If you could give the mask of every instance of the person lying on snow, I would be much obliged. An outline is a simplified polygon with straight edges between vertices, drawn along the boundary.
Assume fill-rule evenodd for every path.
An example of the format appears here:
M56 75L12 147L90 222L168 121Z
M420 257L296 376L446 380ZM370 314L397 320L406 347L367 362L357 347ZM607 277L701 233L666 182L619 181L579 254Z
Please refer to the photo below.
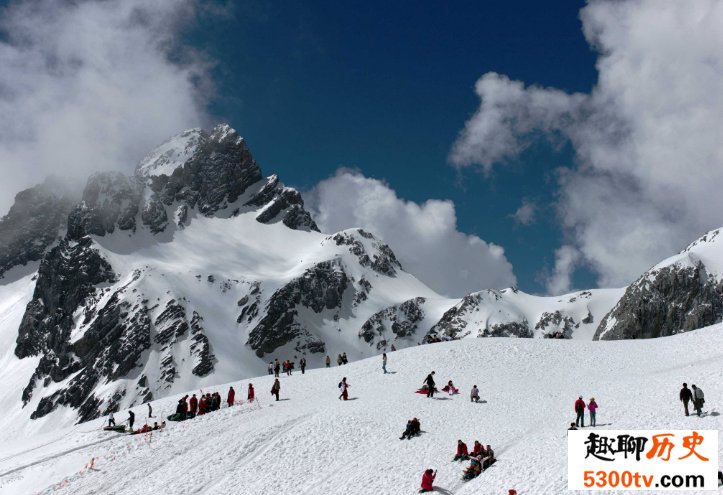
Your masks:
M436 477L436 470L427 469L424 474L422 479L421 488L418 493L430 492L434 491L433 482Z
M416 391L415 392L415 393L429 395L429 388L427 384L424 384L421 388ZM439 392L435 387L435 392Z
M460 439L459 441L458 439L457 453L453 459L453 461L461 461L469 459L468 449L465 443Z
M448 395L458 394L459 390L455 388L452 381L450 380L446 386L441 390L450 394Z

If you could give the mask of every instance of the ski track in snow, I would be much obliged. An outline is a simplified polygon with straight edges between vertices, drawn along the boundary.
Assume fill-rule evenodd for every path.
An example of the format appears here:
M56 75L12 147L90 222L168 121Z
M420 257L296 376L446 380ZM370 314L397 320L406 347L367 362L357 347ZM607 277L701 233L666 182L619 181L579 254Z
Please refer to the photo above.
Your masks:
M558 340L474 339L416 347L388 354L388 369L397 373L383 375L379 356L328 370L316 369L281 377L281 400L277 403L269 393L274 377L267 375L252 379L261 405L242 404L181 423L173 423L149 444L142 436L128 436L100 431L102 420L8 443L0 468L0 494L37 494L81 469L94 457L100 456L97 469L52 492L60 494L219 494L415 494L425 468L438 468L438 493L469 494L481 493L504 494L512 487L521 495L567 493L567 427L574 418L573 403L581 393L586 400L594 396L599 404L598 429L721 429L721 420L716 410L723 394L723 324L677 336L645 341L589 342ZM464 484L459 480L467 463L450 463L459 438L471 446L476 439L495 448L498 462L476 479ZM706 394L706 416L686 418L677 396L682 381L699 384ZM451 397L441 392L434 401L414 392L432 369L440 387L451 378L462 393ZM418 416L424 433L410 440L398 440L408 419ZM351 402L339 401L337 385L343 376L349 377ZM153 402L154 410L168 414L174 407L177 396ZM469 403L468 391L476 383L485 403ZM250 380L231 383L242 397ZM124 451L113 462L102 458L112 451ZM225 395L228 385L209 388ZM128 416L123 412L115 414L120 423ZM137 410L137 425L144 422Z

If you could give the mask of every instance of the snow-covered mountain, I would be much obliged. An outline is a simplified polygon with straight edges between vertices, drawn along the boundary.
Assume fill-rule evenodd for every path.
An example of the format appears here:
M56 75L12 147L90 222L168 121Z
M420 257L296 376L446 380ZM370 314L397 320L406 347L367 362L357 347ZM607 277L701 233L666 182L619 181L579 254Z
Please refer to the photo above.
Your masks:
M635 338L654 338L693 330L719 322L723 317L723 239L720 235L721 229L709 232L689 245L684 250L653 267L627 288L623 296L601 323L594 336L594 340L613 340Z
M320 233L297 191L281 183L275 174L265 178L242 138L227 125L218 125L210 134L195 128L165 141L142 160L131 177L115 171L91 175L79 199L47 184L19 193L16 204L0 225L0 313L0 426L35 424L26 431L42 431L45 425L91 420L112 408L124 408L191 390L263 374L273 358L296 360L305 355L310 367L322 367L325 359L345 352L351 361L422 343L431 331L448 338L506 337L539 338L555 334L586 341L632 311L624 302L631 288L583 291L556 297L536 297L512 288L477 292L460 299L443 298L406 271L390 248L373 233L356 228L336 233ZM716 306L696 322L672 318L669 333L698 328L721 316ZM692 247L687 259L701 261L701 248ZM709 242L713 259L720 247ZM694 264L675 270L703 269ZM706 260L706 274L715 266Z

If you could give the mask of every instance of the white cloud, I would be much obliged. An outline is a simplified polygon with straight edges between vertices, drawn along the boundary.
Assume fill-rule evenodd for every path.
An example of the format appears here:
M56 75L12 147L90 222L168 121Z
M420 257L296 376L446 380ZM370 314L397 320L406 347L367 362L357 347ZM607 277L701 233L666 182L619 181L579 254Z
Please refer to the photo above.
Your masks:
M477 236L465 234L457 230L455 207L452 201L429 200L421 205L398 198L395 192L384 182L365 177L359 173L341 168L334 177L321 182L312 190L304 195L308 207L322 231L329 233L356 227L363 228L381 237L393 250L405 269L416 276L423 282L441 294L458 297L486 288L500 289L515 284L516 280L511 265L505 257L503 248L484 241Z
M571 291L572 281L571 279L577 265L581 258L580 252L572 246L565 245L555 251L555 264L552 273L542 273L540 277L546 288L548 294L553 295L559 295L567 293Z
M598 50L598 83L590 94L568 94L555 89L528 86L494 73L485 74L475 85L482 102L479 110L467 123L451 153L450 160L459 167L477 165L485 171L517 155L536 139L545 138L554 144L568 138L576 150L577 168L559 173L558 217L586 263L598 272L600 286L619 286L629 282L706 231L723 225L723 139L723 3L712 0L685 2L670 0L609 1L596 0L580 11L586 39Z
M514 214L508 215L513 218L517 224L519 224L527 226L532 225L535 221L537 207L535 203L530 201L525 197L521 206L517 210Z
M209 123L205 110L206 100L213 92L207 74L210 63L202 54L182 45L177 36L199 16L209 11L218 15L218 9L192 0L83 0L75 1L31 0L13 4L0 11L0 29L5 35L0 42L0 141L0 171L4 179L0 189L0 212L7 211L16 192L41 181L50 173L84 178L93 170L117 169L131 171L137 160L164 139L185 129Z

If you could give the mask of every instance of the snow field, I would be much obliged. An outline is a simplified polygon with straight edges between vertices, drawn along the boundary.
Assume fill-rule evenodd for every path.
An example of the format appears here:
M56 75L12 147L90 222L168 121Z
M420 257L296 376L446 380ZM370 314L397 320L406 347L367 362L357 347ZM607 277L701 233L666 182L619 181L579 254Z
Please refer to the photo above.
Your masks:
M170 426L166 432L155 436L150 447L141 436L124 436L100 431L101 420L8 444L0 461L0 494L37 494L82 468L92 457L133 446L127 454L98 464L100 471L89 473L56 491L69 494L357 494L362 493L409 494L417 491L424 468L439 469L436 484L442 493L506 494L513 487L520 495L567 493L567 427L574 418L573 404L579 395L599 402L598 429L721 429L721 418L715 410L721 395L723 324L677 336L645 341L594 342L514 339L474 339L416 347L388 354L387 376L382 373L380 356L329 369L317 369L281 377L281 402L272 401L269 391L274 377L266 375L252 379L262 407L246 404ZM476 439L494 448L499 462L475 480L463 485L459 480L466 464L451 463L459 438L471 446ZM706 393L706 415L685 417L677 395L682 381L699 385ZM442 393L432 400L414 392L432 369L439 388L451 378L462 393L452 397ZM423 434L411 440L398 440L408 419L419 417ZM153 402L155 415L171 413L179 396ZM350 384L350 402L339 401L337 383L346 375ZM468 393L473 383L479 386L483 403L469 403ZM248 380L232 383L239 399L245 397ZM146 405L134 407L139 424L146 413ZM229 385L209 388L225 397ZM128 418L126 412L116 414L117 421Z

